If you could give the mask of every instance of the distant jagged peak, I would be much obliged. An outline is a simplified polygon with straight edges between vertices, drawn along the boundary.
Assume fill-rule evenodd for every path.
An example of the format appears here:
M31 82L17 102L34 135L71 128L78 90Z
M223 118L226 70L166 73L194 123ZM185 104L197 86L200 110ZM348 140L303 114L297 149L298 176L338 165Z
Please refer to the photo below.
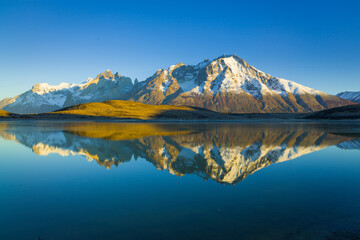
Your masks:
M181 62L178 63L174 65L172 65L167 69L161 68L156 71L154 75L158 75L164 72L170 73L180 67L185 66L193 67L196 69L198 69L206 67L209 65L216 65L216 64L221 62L221 61L226 64L230 68L236 64L241 64L245 67L252 68L257 71L262 72L251 66L243 59L234 54L225 54L212 60L206 58L201 62L195 65L187 65Z
M105 72L98 74L97 78L101 78L101 77L106 79L110 79L112 80L117 79L117 80L125 76L121 75L117 72L114 74L112 73L110 69L107 69Z
M124 76L120 75L117 71L115 74L115 79L119 79Z
M209 74L218 74L222 73L236 77L242 76L243 77L247 76L254 79L270 79L274 77L269 74L265 73L257 69L249 64L242 58L241 58L235 54L225 54L212 60L206 59L198 64L191 66L200 71L200 70L205 71Z
M336 95L340 97L347 96L360 96L360 91L343 91L345 92L341 92Z
M33 86L31 91L40 95L42 95L51 92L58 91L66 89L69 89L73 87L78 86L77 84L71 84L63 82L58 85L51 85L47 83L38 83Z
M96 78L93 80L98 79L100 79L102 77L106 79L111 79L109 78L113 79L115 77L114 73L113 75L110 69L107 69L105 72L98 74Z
M222 70L226 68L233 72L239 71L239 69L241 69L246 70L244 69L255 71L260 73L261 74L266 75L263 72L255 68L250 65L243 59L239 57L235 54L225 54L211 60L207 59L205 59L196 65L189 65L196 69L209 68L220 67L221 69ZM266 74L269 76L271 75Z
M174 65L171 65L168 69L168 71L169 73L178 68L182 66L185 66L185 64L180 62Z
M263 75L269 78L273 77L272 76L261 71L251 66L243 59L234 54L225 54L212 60L206 59L205 59L201 62L195 65L187 65L185 64L180 62L174 65L172 65L167 69L162 68L158 69L150 79L154 79L153 78L162 74L172 74L173 71L183 66L187 66L196 70L199 70L204 68L208 68L220 67L221 71L226 68L230 71L236 74L237 73L244 70L245 69L248 71L257 72L253 74L259 73L257 74L259 75Z
M180 62L174 65L171 65L170 67L166 69L162 68L158 69L157 70L153 75L153 76L149 78L152 78L156 76L160 75L164 73L165 74L170 74L176 69L182 66L185 66L185 64Z
M154 74L154 75L158 75L165 70L161 68L159 69L157 69L155 73Z
M243 58L241 58L234 54L229 54L227 55L223 55L211 61L212 66L213 65L221 63L224 64L230 68L232 68L235 66L240 64L241 65L245 68L252 69L261 72L261 71L248 64Z
M241 58L235 54L225 54L221 55L221 56L214 59L213 61L221 59L226 59L230 58L234 59L238 61L242 61L240 60L244 61L245 60Z
M100 81L98 80L107 80L118 81L125 78L127 79L128 78L122 75L120 75L117 71L114 75L109 68L106 71L97 75L96 78L92 79L91 81L87 81L85 87L89 86L91 84L96 84Z
M202 68L208 65L211 61L208 59L204 59L204 60L196 65L195 64L195 68Z
M76 87L84 88L93 83L97 83L101 78L105 79L114 80L119 80L125 76L121 75L117 72L114 75L109 68L105 72L98 74L96 78L94 78L88 77L86 81L81 84L72 84L64 82L59 84L60 85L51 85L47 83L38 83L33 86L31 90L31 91L40 95L42 95L51 92L58 91L66 89L70 89Z
M360 103L360 91L344 91L346 92L342 92L336 95L337 96L341 98L346 99L355 103Z
M235 54L224 54L220 56L216 58L215 58L212 60L207 60L210 62L215 62L221 60L227 59L231 61L231 60L234 61L247 65L248 65L246 61Z

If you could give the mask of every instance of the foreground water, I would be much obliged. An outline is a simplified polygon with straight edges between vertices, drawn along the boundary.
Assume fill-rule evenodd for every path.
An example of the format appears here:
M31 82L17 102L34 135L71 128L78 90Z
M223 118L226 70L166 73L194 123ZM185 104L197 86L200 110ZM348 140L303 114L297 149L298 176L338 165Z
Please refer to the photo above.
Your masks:
M88 123L76 122L70 123L30 122L0 122L0 239L212 239L360 239L360 154L359 125L309 124L193 124Z

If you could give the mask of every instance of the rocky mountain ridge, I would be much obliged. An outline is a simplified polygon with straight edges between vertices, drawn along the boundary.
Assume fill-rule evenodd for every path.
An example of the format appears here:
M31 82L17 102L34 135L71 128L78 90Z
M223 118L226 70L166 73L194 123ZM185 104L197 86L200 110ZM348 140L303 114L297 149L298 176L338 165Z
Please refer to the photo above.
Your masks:
M63 83L54 86L46 83L39 83L34 85L31 90L28 91L13 98L6 98L0 102L0 108L7 111L20 114L39 113L51 112L59 109L77 104L93 102L100 102L109 100L122 99L122 96L128 91L133 88L133 84L130 78L119 75L118 73L112 74L110 70L106 70L105 72L98 75L95 79L89 78L86 82L79 84L73 84Z

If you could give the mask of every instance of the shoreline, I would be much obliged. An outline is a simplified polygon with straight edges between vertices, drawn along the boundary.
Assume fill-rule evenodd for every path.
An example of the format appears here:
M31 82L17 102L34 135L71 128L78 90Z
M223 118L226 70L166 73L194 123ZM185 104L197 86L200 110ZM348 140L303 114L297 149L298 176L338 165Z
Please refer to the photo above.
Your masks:
M0 118L0 122L5 122L9 121L14 122L107 122L130 123L343 123L360 124L360 119L314 119L292 118L253 118L231 119L127 119L119 118L97 117L91 117L87 116L82 118L43 118L31 117L27 118L19 117L10 117Z

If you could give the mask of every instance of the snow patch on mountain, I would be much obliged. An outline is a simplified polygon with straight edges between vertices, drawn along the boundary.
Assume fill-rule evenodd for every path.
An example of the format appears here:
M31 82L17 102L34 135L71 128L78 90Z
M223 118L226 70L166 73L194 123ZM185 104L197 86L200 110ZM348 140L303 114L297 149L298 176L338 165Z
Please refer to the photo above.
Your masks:
M192 92L201 93L199 89L200 87L197 85L196 84L194 80L192 79L188 79L187 81L179 83L179 84L181 88L184 92Z
M51 85L47 83L39 83L33 86L32 91L37 94L42 95L50 92L59 91L66 89L70 90L74 90L75 87L79 88L83 86L83 84L71 84L63 82L64 83L62 83L58 85Z
M171 84L171 81L168 79L166 79L162 84L161 86L160 84L160 89L164 94L166 92L168 88Z

